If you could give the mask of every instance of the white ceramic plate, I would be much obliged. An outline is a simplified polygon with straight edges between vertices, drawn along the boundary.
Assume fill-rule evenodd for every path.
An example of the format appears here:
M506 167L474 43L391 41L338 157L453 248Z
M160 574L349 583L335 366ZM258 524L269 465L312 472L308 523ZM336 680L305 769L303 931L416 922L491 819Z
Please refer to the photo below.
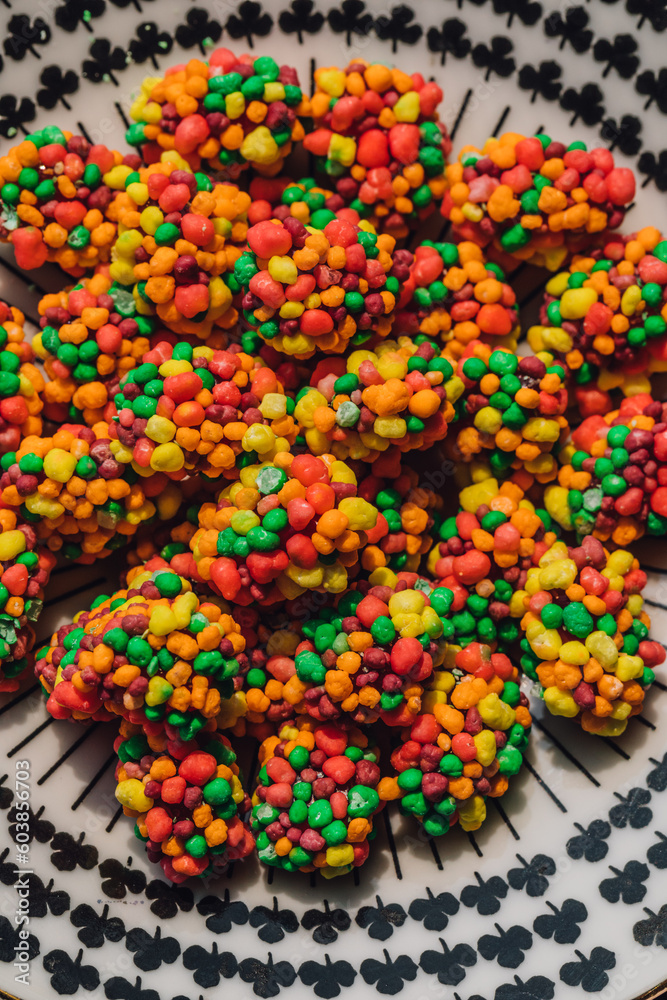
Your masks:
M657 681L645 714L616 742L586 736L565 721L546 716L535 699L535 726L525 768L474 838L456 830L435 844L395 811L385 813L368 864L354 876L328 881L263 869L252 859L218 882L173 889L147 863L115 801L110 729L53 723L30 679L18 696L3 697L0 714L0 989L25 1000L54 1000L55 994L123 1000L166 1000L220 995L369 998L401 992L412 1000L552 1000L596 992L606 1000L638 998L667 980L667 747L659 722L665 687ZM35 107L34 127L52 120L122 149L125 113L143 75L156 72L148 55L156 34L137 31L142 22L158 22L155 58L160 67L198 54L197 38L223 31L219 44L271 54L296 66L306 87L313 65L344 64L353 57L387 61L434 76L445 90L444 117L458 145L507 129L613 145L621 163L645 170L627 227L666 223L667 151L660 156L667 99L655 90L664 53L664 1L589 2L577 13L526 0L419 0L403 22L389 4L349 0L327 20L327 2L245 4L205 0L196 9L172 0L126 0L24 4L30 23L9 21L22 11L14 0L11 10L0 7L0 26L7 24L0 96L0 131L10 132L15 108L24 118L36 100L55 109ZM28 761L34 822L30 854L31 955L29 985L16 981L13 955L18 888L10 829L17 761ZM106 562L91 569L65 568L55 574L39 630L40 640L94 596L114 589L118 567ZM667 578L651 571L647 594L656 638L667 641ZM0 295L34 315L39 291L2 266ZM603 42L630 35L629 61L617 58ZM667 567L664 545L643 548L648 564ZM575 93L550 101L548 83L552 78ZM49 270L35 277L43 288L57 287L58 276ZM142 65L122 65L133 38ZM444 63L437 48L444 37L447 48Z

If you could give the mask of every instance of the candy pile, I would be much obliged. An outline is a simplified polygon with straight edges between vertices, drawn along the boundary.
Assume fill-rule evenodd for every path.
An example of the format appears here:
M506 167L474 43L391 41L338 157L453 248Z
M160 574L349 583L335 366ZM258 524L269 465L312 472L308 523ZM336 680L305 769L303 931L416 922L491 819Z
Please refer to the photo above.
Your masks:
M281 727L278 735L270 737L262 743L259 753L260 771L252 802L252 828L255 832L259 858L263 863L289 871L299 870L308 872L317 869L326 877L343 874L363 864L369 854L369 839L373 832L373 816L382 808L377 786L380 781L379 754L363 731L357 728L344 728L331 724L319 725L304 719Z
M103 145L92 145L84 138L52 125L32 134L0 158L0 240L12 242L17 264L27 270L38 268L48 260L56 263L67 273L77 276L101 262L108 261L117 228L106 214L113 197L115 172L124 165L128 171L139 165L139 157L110 150Z
M570 460L558 470L558 483L547 488L544 499L545 505L553 517L566 529L574 529L580 536L591 534L604 541L610 540L618 545L628 545L645 534L660 536L667 534L667 405L646 394L637 394L622 401L620 409L601 416L589 416L572 434L572 444L563 455Z
M135 833L145 844L149 860L160 864L166 877L176 884L192 876L217 876L223 873L231 861L245 858L254 849L254 838L240 817L248 812L250 802L241 782L235 754L227 738L217 733L205 733L196 741L179 743L123 723L114 747L118 755L116 797L127 816L136 818Z
M0 461L0 499L3 505L13 509L29 522L34 522L38 538L45 540L52 551L64 550L66 557L89 563L97 557L106 555L136 531L139 524L158 515L162 520L174 516L182 499L177 488L170 486L165 474L154 474L142 480L113 458L107 424L97 426L103 436L97 437L92 429L81 425L63 424L52 437L25 436L16 452L5 453Z
M553 357L546 352L534 356L519 357L505 350L493 350L485 344L473 343L471 355L459 362L457 372L463 380L465 389L461 401L461 414L465 425L457 433L452 451L455 459L469 462L486 456L493 475L507 474L510 469L524 470L540 482L548 482L556 477L556 461L553 451L567 432L568 422L564 415L567 405L564 366L553 363Z
M516 591L524 588L528 569L535 565L556 540L556 535L551 529L551 519L545 510L536 510L516 483L507 480L500 486L491 478L462 490L459 499L463 507L457 515L447 518L439 525L438 536L441 540L428 555L428 570L439 586L452 590L453 599L448 617L452 628L450 641L463 648L474 642L485 644L504 653L512 654L520 634L518 619L523 616L523 605L515 597Z
M621 225L627 207L633 200L636 186L631 169L615 166L614 157L608 149L601 147L587 151L585 143L577 141L568 146L543 134L528 138L517 133L505 133L498 138L489 138L481 149L471 146L463 147L457 162L449 165L445 172L448 186L442 201L441 211L462 238L472 240L484 247L490 245L507 255L557 270L570 252L590 246L596 237Z
M514 292L506 282L502 271L496 264L486 261L480 247L475 242L463 241L458 244L425 241L416 248L408 278L403 284L393 330L394 334L409 334L418 345L420 335L442 340L447 355L456 361L462 356L468 344L477 338L514 351L518 334L518 309Z
M393 445L403 452L426 448L445 437L449 424L455 417L454 405L463 391L463 381L454 375L454 366L426 337L418 346L406 336L398 341L388 340L380 342L374 351L364 349L348 352L347 358L325 358L316 365L310 379L311 388L299 391L294 413L310 450L317 455L331 451L342 459L361 459L374 463L384 452L388 464L393 462Z
M506 656L491 652L488 646L473 642L461 651L451 645L443 669L436 671L423 703L429 713L419 715L402 735L403 743L392 753L391 762L398 776L383 779L379 788L382 798L399 798L402 812L417 817L430 837L444 835L457 821L465 831L477 831L486 818L486 796L499 797L507 791L510 777L520 770L531 727L528 699L519 689L517 670Z
M630 552L618 549L610 554L598 540L589 536L576 549L558 541L540 558L539 565L528 570L524 593L517 592L516 599L522 596L525 612L520 625L526 635L522 642L521 668L542 685L545 705L552 714L578 719L584 730L606 736L617 736L626 729L628 717L641 713L646 688L654 681L653 667L665 661L666 652L659 642L648 640L650 619L643 609L641 591L646 583L646 575Z
M57 718L108 718L119 714L135 725L163 721L184 743L194 738L220 711L221 700L233 695L233 679L240 669L234 655L246 646L234 619L212 601L200 601L188 582L175 573L159 570L137 576L127 590L95 603L90 612L77 615L72 625L62 626L37 661L35 670L49 696L49 710Z
M566 362L577 388L577 401L583 416L607 412L611 407L609 391L621 386L627 395L650 391L649 373L667 368L667 243L656 228L646 227L630 238L612 237L605 247L588 257L575 257L568 272L559 273L548 282L540 315L541 325L529 329L528 340L534 351L549 350Z
M502 796L522 764L531 728L530 694L587 732L616 737L639 712L665 649L650 636L641 594L647 580L633 545L644 535L667 537L667 413L657 376L667 369L667 242L654 226L618 233L635 192L634 176L605 149L508 132L447 162L452 145L437 112L443 95L437 81L365 60L314 69L313 98L304 97L295 70L263 55L238 55L223 48L147 79L133 103L126 155L49 125L0 156L0 240L11 242L19 268L55 263L70 277L42 297L32 345L20 311L0 301L0 691L16 691L23 668L33 665L53 717L82 725L106 722L118 756L116 795L153 863L173 882L220 873L256 848L262 863L288 871L343 875L367 860L375 815L391 800L429 836L480 828L489 799ZM126 559L119 590L94 600L33 653L34 626L57 555L88 565L123 545ZM521 261L549 269L538 323L520 345ZM261 766L249 798L229 739L254 741ZM377 745L390 748L382 768Z
M43 394L45 390L45 379L33 362L35 357L33 345L25 341L24 314L19 310L0 300L0 451L4 454L19 447L23 435L40 435L42 431Z
M314 73L316 89L311 102L314 129L304 137L303 146L316 157L316 168L333 179L338 194L362 217L371 217L383 230L401 238L430 214L446 189L444 170L451 143L445 127L437 118L437 108L444 94L435 82L426 82L420 73L409 75L381 64L355 60L344 69L320 67Z
M114 204L114 216L118 221L119 232L113 248L113 260L109 268L111 278L122 285L132 286L138 312L156 314L166 326L178 333L206 339L216 326L227 329L236 322L237 312L231 308L232 292L223 275L232 270L247 232L246 214L251 198L234 184L213 184L205 174L193 174L170 159L126 174L123 179L124 189Z
M101 271L62 292L43 295L39 305L41 331L33 338L32 346L49 376L44 392L47 417L60 422L64 419L83 420L90 426L103 418L104 407L117 390L120 378L137 365L150 346L150 338L157 326L154 321L137 313L133 297L126 288L115 283Z
M140 149L145 162L149 164L159 159L163 151L175 151L195 170L203 169L235 179L250 165L260 173L277 174L292 147L292 142L303 139L304 129L298 116L309 114L309 102L301 90L296 70L288 66L279 66L271 56L237 56L227 49L222 48L211 52L208 63L192 58L187 64L171 67L162 78L147 78L130 110L133 122L126 135L127 143Z
M247 327L259 336L251 339L254 346L260 338L283 353L303 359L311 357L316 349L340 354L349 343L362 344L374 337L384 337L390 332L399 282L392 272L395 241L390 235L377 235L370 225L363 229L337 218L320 230L305 227L298 219L289 216L284 222L261 221L248 230L248 251L239 256L234 269L234 277L243 290L243 318Z
M257 460L268 460L283 452L287 455L297 436L297 428L293 419L294 403L286 394L281 377L293 388L296 375L292 366L277 365L277 372L264 364L261 357L245 354L235 345L228 351L215 351L210 347L163 341L143 356L143 363L124 377L114 399L116 412L109 426L110 448L117 462L130 464L138 476L150 476L151 472L162 473L177 481L198 471L210 478L222 476L237 479L239 469Z
M32 626L38 618L42 608L45 589L56 560L50 551L37 543L37 537L33 526L20 521L13 512L7 509L0 509L0 692L17 690L19 684L18 677L28 664L26 656L33 647L35 636Z

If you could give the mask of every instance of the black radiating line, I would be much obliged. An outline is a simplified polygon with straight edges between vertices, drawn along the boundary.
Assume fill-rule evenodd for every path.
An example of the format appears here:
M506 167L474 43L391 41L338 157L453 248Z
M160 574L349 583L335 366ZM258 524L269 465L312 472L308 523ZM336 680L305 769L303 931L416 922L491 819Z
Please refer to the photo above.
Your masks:
M40 786L74 753L99 725L99 722L95 722L87 727L85 731L37 781L37 785Z
M312 98L315 92L315 79L316 61L313 57L310 60L310 70L309 74L310 82L310 97Z
M274 876L274 868L270 866L268 873L267 882L270 887L273 884Z
M473 92L472 88L469 88L466 93L454 123L450 131L450 137L453 141Z
M644 597L644 603L657 608L661 610L667 611L667 605L653 600L646 597Z
M58 575L61 575L66 572L71 572L79 568L78 566L73 563L67 563L56 568L50 573L51 578Z
M92 139L90 137L85 127L82 122L78 121L77 126L81 134L86 140L88 142L93 145Z
M316 884L316 872L312 872L311 871L309 880L310 882L310 886L311 888L315 888Z
M550 739L566 758L578 768L596 787L600 787L600 783L580 761L540 722L534 718L533 724Z
M402 873L395 842L386 808L383 812L384 823L395 870L396 876L400 881L402 878Z
M13 748L7 752L7 757L10 758L16 754L21 749L29 743L52 723L56 720L50 715L46 720L24 739Z
M100 577L89 583L85 583L76 588L44 602L43 608L46 608L54 605L92 589L107 581L105 577Z
M438 242L442 242L445 241L451 226L451 223L449 219L446 219L438 235Z
M118 820L123 813L123 808L120 806L107 825L105 831L108 833L112 831Z
M429 845L435 862L437 866L438 870L443 871L443 864L436 844L434 838L430 837L429 840Z
M646 727L654 731L656 730L656 726L646 718L640 715L633 717L640 723Z
M357 866L353 870L353 879L355 887L358 887L360 884L360 870Z
M543 134L544 125L540 125L533 133L534 135Z
M657 679L653 681L653 684L661 690L666 691L667 691L667 685L666 685ZM661 645L663 645L662 642Z
M125 128L129 128L130 124L126 116L122 107L118 101L114 102L114 106L125 127Z
M567 813L567 809L565 806L535 769L528 759L524 755L524 763L529 771L535 778L540 786L546 791L549 796L563 813Z
M630 755L614 741L607 737L601 737L605 744L611 748L615 752L626 760L630 760Z
M483 853L476 840L472 833L470 830L467 834L470 843L474 849L478 857L483 857Z
M38 682L24 691L11 701L9 702L0 709L0 717L42 686Z
M492 137L496 137L498 133L503 126L511 110L511 106L506 106L492 133L491 132Z
M71 806L71 810L75 811L84 800L103 775L108 768L117 758L116 754L112 753L85 787Z
M491 799L493 805L510 831L515 840L520 840L520 835L517 831L507 815L504 809L496 798Z
M641 568L648 571L653 572L657 574L667 574L667 567L659 567L649 564L642 560Z

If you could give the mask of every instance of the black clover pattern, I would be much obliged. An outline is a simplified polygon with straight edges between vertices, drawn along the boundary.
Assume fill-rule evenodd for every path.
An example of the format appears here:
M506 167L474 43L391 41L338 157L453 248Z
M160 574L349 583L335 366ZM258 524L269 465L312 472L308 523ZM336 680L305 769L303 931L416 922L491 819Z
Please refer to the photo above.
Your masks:
M536 854L528 864L521 855L516 855L522 867L511 869L507 874L507 879L512 888L520 890L524 888L529 896L542 896L548 888L549 884L548 879L556 873L556 866L554 860L549 856L542 854Z
M9 886L14 885L19 876L15 863L7 860L9 853L9 847L6 847L0 855L0 882Z
M544 29L547 37L560 38L559 48L563 49L568 42L577 54L581 54L589 50L593 37L593 32L587 28L589 21L589 15L583 7L567 7L564 18L560 11L554 11L544 22Z
M27 97L19 98L12 94L0 96L0 135L8 139L13 139L19 131L25 135L29 134L24 126L35 119L35 104Z
M111 899L123 899L128 891L135 895L143 892L146 886L146 879L143 872L132 869L132 858L128 857L127 866L124 866L118 859L108 859L99 864L99 873L103 880L101 887L103 893Z
M67 98L79 90L79 76L72 70L63 70L59 65L46 66L39 77L43 87L36 94L37 103L44 109L52 110L59 101L67 110L72 110Z
M419 41L423 33L423 29L420 24L414 22L414 10L403 3L391 9L390 16L380 15L375 21L374 25L377 36L384 41L390 41L392 46L392 52L396 53L399 42L412 45Z
M588 913L586 906L580 901L573 899L566 899L560 909L547 900L546 904L552 913L538 915L533 924L533 930L541 937L545 939L551 939L560 944L570 944L577 940L581 933L581 929L578 925L587 919Z
M656 155L652 152L645 152L640 155L637 165L639 172L644 174L646 178L641 186L645 188L649 182L653 181L660 192L667 191L667 148Z
M628 825L635 830L645 827L651 822L653 815L652 811L647 805L651 800L651 793L644 788L632 788L626 798L616 791L614 794L620 804L613 806L609 812L609 820L614 827L621 829Z
M209 19L208 13L205 9L194 7L187 12L185 23L177 26L175 33L176 42L183 48L188 49L198 46L203 56L207 45L217 42L222 33L222 27L218 21Z
M7 963L13 963L16 959L17 949L21 944L25 944L20 935L20 928L4 916L0 916L0 961ZM39 941L35 935L29 934L27 941L27 948L28 956L30 960L34 959L40 952Z
M6 774L0 778L0 809L5 810L9 808L13 800L13 793L11 789L5 785L8 775Z
M355 917L357 925L367 930L370 937L382 941L387 940L393 933L394 927L401 927L408 916L403 907L396 903L384 904L380 896L376 896L376 906L362 906Z
M648 879L650 872L648 866L635 860L629 860L622 871L610 865L610 869L614 874L615 878L609 878L602 881L599 886L600 895L609 902L615 903L620 900L627 905L639 902L643 899L647 891L647 887L642 883Z
M467 30L466 26L459 18L449 18L443 22L440 28L434 27L429 28L427 34L427 44L430 51L440 54L440 65L445 66L447 54L450 54L458 59L466 58L471 48L471 41L465 37Z
M54 889L54 880L52 879L45 885L40 877L35 874L29 874L23 877L27 884L29 907L27 912L31 919L45 917L49 912L55 916L60 916L70 908L70 896L65 890Z
M614 953L603 947L595 947L588 958L578 950L574 950L580 961L565 963L560 970L560 977L562 981L571 986L580 986L585 992L594 993L602 991L609 981L608 971L614 968L616 964L616 958Z
M183 964L185 968L192 971L195 983L204 989L211 989L219 985L221 977L229 979L234 977L238 968L237 960L231 952L219 952L217 945L214 941L210 951L199 945L190 946L183 954Z
M250 0L245 0L238 9L238 14L231 14L226 25L227 31L233 39L246 39L249 47L253 49L253 36L266 37L269 33L273 24L273 20L270 14L262 10L261 4ZM218 40L208 33L214 42Z
M28 838L27 843L32 843L33 840L45 844L52 840L56 831L52 823L41 818L45 808L41 806L35 815L30 807L27 811L19 811L15 808L11 809L8 814L9 827L8 832L11 839L16 841L17 825L20 816L20 823L28 823Z
M500 909L501 904L500 900L506 897L509 885L499 876L492 876L488 880L484 880L479 873L474 872L478 884L464 887L461 894L461 902L468 907L476 907L479 915L493 915Z
M646 97L647 99L643 106L645 110L649 108L654 101L658 108L663 114L667 114L667 69L663 68L656 73L651 70L647 70L637 76L635 83L635 87L638 93Z
M278 996L282 989L292 986L296 978L297 974L292 965L286 961L274 962L272 955L269 951L266 963L256 958L245 959L239 963L238 970L240 977L244 982L252 983L254 992L257 996L265 998Z
M144 972L151 971L160 968L162 963L171 964L180 956L181 950L178 941L172 937L162 937L160 925L158 926L154 936L142 928L133 928L126 933L125 940L125 947L134 954L134 964Z
M106 8L105 0L67 0L55 10L55 21L58 27L68 32L74 32L80 23L89 32L93 32L92 20L101 16Z
M552 1000L555 992L555 984L545 976L534 976L525 981L515 975L513 983L501 984L494 993L494 1000Z
M296 34L299 44L303 44L303 33L314 34L320 31L324 23L324 17L319 11L315 10L313 0L292 0L289 10L285 10L280 13L278 20L279 27L285 34Z
M532 92L531 103L535 101L538 95L549 101L555 100L559 97L562 86L560 79L562 69L560 65L552 60L540 62L538 68L526 63L519 71L518 82L521 89Z
M655 765L648 775L646 781L648 787L656 791L664 791L667 787L667 752L663 757L661 761L658 761L653 758L649 758L650 763ZM667 90L667 78L664 84Z
M158 57L168 54L173 46L173 39L167 31L160 31L158 25L154 22L144 22L136 28L136 37L129 42L129 51L133 62L142 64L149 59L155 69L159 69Z
M517 968L525 959L525 952L532 947L533 938L531 932L519 925L513 925L506 931L496 922L496 935L487 934L480 937L477 947L480 954L487 960L496 960L500 966L507 968Z
M194 897L191 889L186 886L165 882L155 878L146 886L145 893L146 898L153 901L150 910L161 919L169 919L175 917L179 911L188 912L194 907Z
M349 929L351 925L351 920L347 911L339 907L332 909L325 898L324 903L324 909L317 909L313 908L306 910L301 919L301 926L308 931L312 931L313 940L319 944L328 945L337 940L339 934Z
M341 0L340 9L333 8L329 11L327 18L330 28L336 33L345 35L345 40L348 48L351 44L353 35L361 37L368 35L373 26L373 16L364 10L366 6L363 0Z
M70 917L71 923L76 927L80 928L77 935L80 941L88 948L97 948L102 947L105 941L117 942L121 940L125 934L125 927L123 922L120 918L108 916L109 910L108 904L104 905L102 912L98 914L93 907L87 904L81 904L72 911Z
M225 889L224 898L211 895L205 896L197 905L197 909L200 914L207 917L206 928L217 934L230 932L234 924L242 925L248 922L249 912L247 905L241 900L230 901L229 890Z
M568 88L562 95L559 103L563 109L572 113L570 125L575 124L580 118L587 125L591 126L600 122L604 114L604 106L602 105L603 95L596 83L586 83L579 92L573 88Z
M640 61L637 55L637 41L631 34L619 34L611 41L604 39L598 39L593 48L594 60L606 64L601 77L606 77L613 69L624 79L630 79L636 72Z
M509 38L502 36L495 36L491 39L490 46L481 43L472 48L472 60L477 67L486 69L485 79L487 82L493 72L501 78L507 78L514 72L516 65L515 61L511 54L513 50L513 44Z
M95 990L99 986L100 980L99 973L93 965L82 965L83 949L80 949L75 959L71 958L64 950L57 949L48 953L43 960L43 968L51 975L50 984L56 993L70 995L76 993L79 988L89 991Z
M395 960L391 959L386 949L383 949L384 962L374 959L366 959L361 963L360 972L365 982L370 985L374 984L378 992L390 995L394 995L402 990L406 982L415 980L418 972L418 967L410 956L404 954L398 956Z
M663 0L626 0L626 8L629 14L638 16L637 29L641 29L645 22L648 21L652 29L657 32L663 32L667 26L667 10Z
M329 1000L338 996L343 988L347 988L353 985L357 973L351 964L344 960L332 962L328 954L324 954L324 963L312 961L305 962L298 970L298 975L304 985L312 987L316 996Z
M134 984L122 977L113 977L105 982L104 987L106 997L110 1000L161 1000L157 991L150 989L142 989L142 982L141 977L137 977Z
M635 940L641 945L646 947L654 945L667 949L667 904L664 904L657 914L648 908L644 907L644 912L648 914L648 919L642 920L636 923L633 928L633 935Z
M51 857L51 863L60 871L73 871L77 866L87 870L94 868L98 860L98 853L96 848L92 845L84 843L85 833L81 833L76 841L70 833L56 833L50 843L53 850Z
M603 859L608 852L609 846L606 841L612 831L609 823L603 820L593 820L586 829L578 823L573 824L581 832L567 841L566 849L569 856L577 861L583 857L587 861L593 863Z
M643 142L639 134L642 129L642 124L640 119L633 115L624 115L619 122L612 118L605 119L600 130L600 137L609 144L610 151L619 148L624 155L629 156L636 155L641 147Z
M475 965L477 960L476 952L469 944L459 943L450 949L442 938L440 938L441 951L430 949L425 951L421 954L419 964L423 971L430 975L436 975L440 984L456 986L465 978L467 969Z
M444 891L435 896L427 886L426 890L427 898L417 898L412 901L408 910L409 915L415 920L422 922L426 929L440 932L446 928L450 917L456 914L459 909L459 902L451 893Z
M534 0L493 0L493 6L495 13L502 16L507 14L507 27L510 28L515 17L518 17L524 25L531 26L538 22L542 14L542 5Z
M647 859L651 865L659 869L663 869L667 868L667 836L656 830L656 835L659 839L657 843L652 845L647 852Z
M23 60L26 54L29 53L41 60L41 56L36 46L44 46L51 40L51 29L42 17L36 17L32 22L29 16L22 14L12 16L7 25L8 36L4 39L3 50L8 57L17 61Z
M89 51L90 59L84 60L82 64L82 76L92 82L112 82L115 86L119 86L119 82L115 74L125 69L128 64L128 53L119 46L113 47L109 39L101 38L95 40L91 45Z
M274 895L272 908L260 904L250 911L249 922L252 927L259 928L258 937L266 943L273 944L283 940L286 933L294 933L298 928L299 922L293 910L289 909L279 909L278 900Z

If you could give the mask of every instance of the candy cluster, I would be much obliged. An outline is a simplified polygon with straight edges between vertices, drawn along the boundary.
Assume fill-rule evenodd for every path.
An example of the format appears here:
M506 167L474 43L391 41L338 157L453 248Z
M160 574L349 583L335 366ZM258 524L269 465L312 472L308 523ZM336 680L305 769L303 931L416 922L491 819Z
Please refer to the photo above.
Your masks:
M443 95L436 81L365 60L314 70L313 98L304 96L295 70L272 59L219 49L146 80L132 106L126 155L50 125L28 136L0 158L0 240L12 243L19 268L56 264L69 277L38 303L39 330L28 344L21 311L0 302L0 689L15 690L24 667L33 665L52 717L82 725L105 722L115 737L117 798L152 862L173 882L216 875L256 849L261 863L287 871L343 875L367 861L378 812L393 800L433 838L456 826L474 832L521 768L531 729L530 695L590 733L617 737L637 714L665 654L642 607L646 576L632 547L643 535L667 535L667 409L654 376L667 368L667 243L655 227L617 233L635 193L634 176L605 149L508 132L447 162L452 146L437 109ZM57 556L88 564L123 546L127 560L119 590L96 599L32 654L34 627ZM521 345L519 262L559 271L547 279L538 321ZM246 793L232 740L255 740L260 772Z

